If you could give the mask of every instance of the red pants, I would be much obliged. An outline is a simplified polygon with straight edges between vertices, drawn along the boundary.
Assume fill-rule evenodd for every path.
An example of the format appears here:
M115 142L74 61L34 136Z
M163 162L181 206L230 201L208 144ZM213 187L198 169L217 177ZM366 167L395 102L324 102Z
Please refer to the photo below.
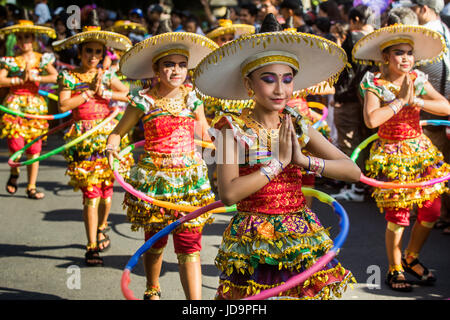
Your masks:
M16 138L8 138L7 141L8 148L10 153L14 153L18 151L24 147L26 143L23 137L20 136ZM28 148L25 152L27 155L31 155L38 154L41 152L42 148L42 140L39 140L36 142Z
M202 234L201 232L194 232L188 229L186 229L179 233L173 233L173 239L175 251L176 254L190 254L201 250L202 248L201 244ZM159 249L163 248L167 245L168 239L168 235L155 242L152 248ZM145 241L151 238L155 233L145 232Z
M100 198L105 199L109 197L112 197L113 193L113 184L111 183L110 185L106 186L105 184L101 184L93 186L92 185L92 190L88 190L88 188L86 187L81 188L83 195L84 200L85 198L92 199L100 197Z
M432 223L438 220L440 216L441 202L441 198L439 197L432 201L426 201L422 203L423 207L418 209L417 220L419 222L428 222ZM387 221L403 226L409 226L410 210L405 208L399 209L385 209L385 217Z

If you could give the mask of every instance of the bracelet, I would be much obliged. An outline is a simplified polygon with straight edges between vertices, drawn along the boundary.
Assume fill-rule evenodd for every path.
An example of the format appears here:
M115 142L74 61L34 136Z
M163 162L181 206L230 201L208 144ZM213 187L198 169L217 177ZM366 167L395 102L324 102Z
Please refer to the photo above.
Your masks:
M11 85L16 85L20 83L20 81L19 77L12 77L11 80Z
M307 156L309 160L308 172L309 171L319 175L322 175L323 172L325 167L325 160L319 158Z
M400 100L398 99L396 99L387 105L393 110L394 114L397 114L402 108L402 104Z
M89 94L85 91L81 93L82 98L85 100L85 103L91 99L91 95L90 97Z
M118 147L112 144L107 144L106 147L107 148L104 150L109 151L113 152L118 150L117 149Z
M416 97L414 97L413 102L413 104L421 109L424 107L424 99Z
M280 173L281 173L283 169L284 169L282 164L278 159L274 158L272 158L266 165L260 168L260 171L266 176L269 181L269 182Z
M42 79L40 75L33 75L32 80L33 81L37 82L41 82L41 78Z
M110 100L112 99L113 91L111 90L103 90L101 96L103 99Z

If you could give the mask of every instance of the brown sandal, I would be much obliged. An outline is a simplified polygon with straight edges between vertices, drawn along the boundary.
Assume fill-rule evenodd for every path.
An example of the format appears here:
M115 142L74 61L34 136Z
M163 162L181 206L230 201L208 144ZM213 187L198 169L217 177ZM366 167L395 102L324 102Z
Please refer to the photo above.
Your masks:
M400 271L394 270L396 271L389 272L386 279L385 283L389 286L389 288L395 291L406 292L411 292L413 288L412 287L410 283L404 278L404 273ZM394 284L404 284L407 286L401 287L394 287ZM402 275L404 279L399 279Z
M29 199L33 199L40 200L46 197L44 193L39 191L35 188L31 188L26 190L27 196ZM39 194L43 195L40 197L36 196Z
M15 194L17 192L18 188L17 179L18 181L19 175L20 174L15 174L11 173L7 182L6 187L6 191L11 194ZM11 192L9 188L10 187L14 188L14 191ZM15 180L15 182L12 181Z
M88 245L87 248L87 250L85 254L85 262L87 266L103 266L103 259L99 254L98 246L94 245Z

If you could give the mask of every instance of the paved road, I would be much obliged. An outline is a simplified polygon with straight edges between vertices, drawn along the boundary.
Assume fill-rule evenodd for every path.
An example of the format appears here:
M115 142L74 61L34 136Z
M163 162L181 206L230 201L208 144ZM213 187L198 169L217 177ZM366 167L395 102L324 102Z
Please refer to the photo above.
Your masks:
M46 192L46 199L41 201L30 200L25 197L26 171L23 167L16 196L10 196L3 186L8 179L9 168L6 162L8 158L5 139L0 142L0 222L0 300L17 299L33 299L108 300L123 299L120 289L120 280L123 269L130 257L143 243L143 233L131 232L122 205L123 191L117 184L110 217L112 248L104 254L105 266L96 268L84 267L84 256L86 240L82 220L81 193L74 192L67 184L68 178L64 176L65 162L60 154L41 162L38 186ZM450 299L450 237L442 235L440 230L434 230L421 255L422 259L438 276L438 284L433 287L415 287L413 293L403 294L390 291L384 283L384 276L387 271L384 244L384 218L377 210L373 201L369 200L363 203L343 202L351 222L349 235L339 256L341 263L353 272L358 282L353 289L346 292L344 300L428 299ZM203 299L208 300L213 299L218 282L218 272L214 264L214 258L224 229L229 219L228 215L217 215L215 223L205 228L203 242L202 261L203 283ZM184 296L179 280L177 262L170 240L161 273L161 285L164 299L183 300ZM330 234L335 235L339 231L338 220L326 205L314 201L313 208L318 214L324 225L331 227ZM145 278L141 261L133 271L130 287L140 299L145 288ZM62 144L61 136L53 135L44 150L49 150ZM381 288L373 289L366 284L368 280L370 284L380 284ZM336 190L324 190L330 193Z

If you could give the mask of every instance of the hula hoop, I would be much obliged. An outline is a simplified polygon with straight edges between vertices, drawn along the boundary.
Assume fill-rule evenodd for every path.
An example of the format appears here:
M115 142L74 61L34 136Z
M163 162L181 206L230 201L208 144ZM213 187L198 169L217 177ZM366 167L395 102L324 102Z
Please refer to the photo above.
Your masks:
M361 174L360 181L371 186L376 187L388 189L416 188L425 187L446 181L450 179L450 174L443 177L432 179L432 180L415 183L410 183L406 184L400 183L386 182L378 181L378 180L366 177L364 174ZM360 152L365 148L372 142L379 138L378 134L373 134L358 145L353 152L350 158L354 163L359 156ZM419 122L421 126L428 125L439 126L443 125L446 126L450 126L450 120L423 120Z
M73 121L69 121L51 130L45 134L38 137L26 145L21 149L15 153L9 158L8 163L11 167L17 167L25 165L29 165L35 162L43 160L49 158L49 157L69 148L85 139L91 135L96 131L101 128L116 117L120 111L117 107L111 114L100 123L90 130L79 136L66 144L36 158L21 162L15 162L15 160L21 156L30 146L43 137L51 133L53 133L56 128L60 129L60 128L69 124L73 123Z
M29 114L18 111L11 110L6 107L2 105L0 105L0 110L6 113L10 114L24 118L32 119L49 120L55 120L64 118L68 116L72 113L72 110L59 114L51 115L43 115Z
M135 188L125 181L121 175L118 171L120 161L118 159L114 159L112 168L115 177L117 181L126 191L140 199L155 205L163 208L185 212L193 212L202 208L194 206L176 204L171 202L158 200L150 197L144 193L135 189ZM126 147L119 152L118 156L121 157L125 154L132 152L135 148L143 146L145 144L145 140L142 140ZM230 207L224 207L221 204L218 209L213 210L212 213L220 213L231 212L236 211L236 206L234 205Z
M194 139L194 142L198 145L204 148L206 148L215 149L215 145L211 142L205 141Z
M321 201L331 205L336 213L340 216L340 232L334 241L334 246L312 266L303 272L291 278L283 284L277 287L265 290L256 295L243 299L247 300L267 299L291 288L303 282L313 274L321 269L336 256L339 250L342 246L348 234L349 228L349 220L345 209L335 200L330 196L320 191L304 187L302 191L305 195L317 197ZM141 255L146 251L151 248L153 244L161 238L167 235L177 227L183 223L224 204L220 201L216 201L189 214L172 223L157 233L144 243L129 260L122 274L121 281L121 289L124 296L127 300L137 300L132 292L129 288L131 270L136 266Z
M56 95L46 91L42 90L38 90L38 93L43 96L47 97L55 101L58 101L59 99L60 98Z
M328 108L324 105L321 103L310 101L312 102L307 102L309 108L316 108L320 110L322 110L322 117L316 122L311 126L315 129L319 128L322 123L324 122L327 117L328 113Z

